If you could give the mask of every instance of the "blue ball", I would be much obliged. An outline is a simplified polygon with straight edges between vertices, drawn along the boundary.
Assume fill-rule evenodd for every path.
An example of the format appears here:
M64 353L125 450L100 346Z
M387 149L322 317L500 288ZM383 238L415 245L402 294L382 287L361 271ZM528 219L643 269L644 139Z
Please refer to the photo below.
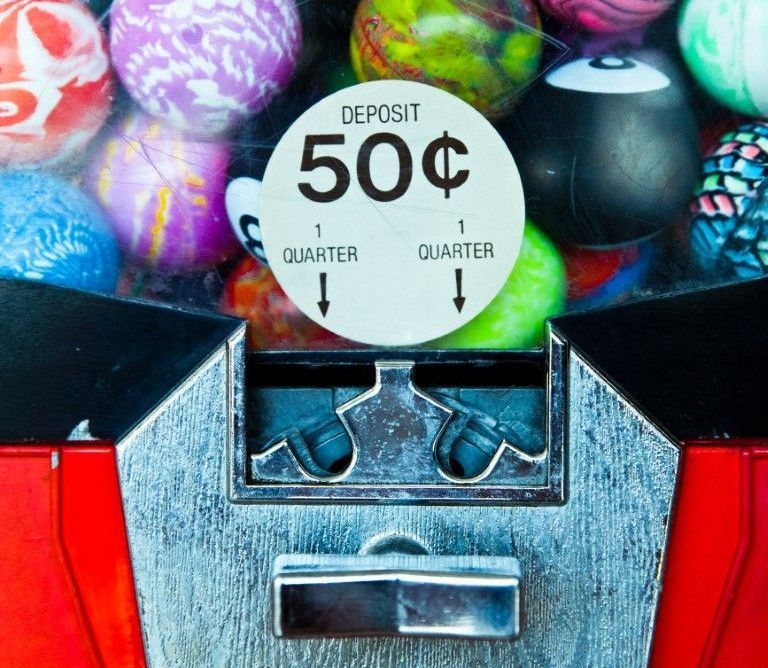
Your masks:
M66 180L45 173L29 171L16 171L0 174L0 277L36 280L60 286L95 291L110 292L115 289L119 274L120 262L118 247L99 206Z
M762 181L754 199L750 199L744 213L723 245L721 256L721 264L729 268L730 276L740 279L754 278L768 274L768 177Z

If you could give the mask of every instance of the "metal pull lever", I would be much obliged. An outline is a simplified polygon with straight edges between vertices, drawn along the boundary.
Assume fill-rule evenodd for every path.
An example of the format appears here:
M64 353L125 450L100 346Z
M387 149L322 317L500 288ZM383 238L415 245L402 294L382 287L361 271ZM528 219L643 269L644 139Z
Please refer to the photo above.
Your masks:
M378 635L399 636L433 636L514 640L520 633L520 568L518 560L512 557L446 556L399 554L367 554L363 555L282 555L275 560L273 576L274 633L279 637L346 636Z

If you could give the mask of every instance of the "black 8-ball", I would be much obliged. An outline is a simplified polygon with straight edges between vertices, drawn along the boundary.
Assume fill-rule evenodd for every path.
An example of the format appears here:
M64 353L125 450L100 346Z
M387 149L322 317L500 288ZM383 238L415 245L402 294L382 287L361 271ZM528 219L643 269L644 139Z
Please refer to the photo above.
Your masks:
M533 87L504 130L521 173L528 215L561 242L591 247L613 246L650 237L668 226L685 210L695 187L700 163L696 123L683 91L665 74L643 62L626 57L602 56L571 61L551 71Z

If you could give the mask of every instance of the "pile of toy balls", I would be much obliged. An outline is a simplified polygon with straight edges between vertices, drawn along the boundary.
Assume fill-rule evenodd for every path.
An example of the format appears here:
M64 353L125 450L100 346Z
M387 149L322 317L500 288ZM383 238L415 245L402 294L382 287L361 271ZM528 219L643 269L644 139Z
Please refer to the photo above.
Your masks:
M290 124L323 96L357 82L403 78L440 87L466 101L493 122L514 155L523 181L527 217L521 254L506 284L484 312L456 331L426 345L450 348L527 348L541 343L546 318L568 309L606 306L646 290L668 290L678 279L697 284L757 276L768 272L768 91L762 36L768 33L768 2L757 0L344 0L335 2L283 0L5 0L0 23L0 276L45 281L74 288L124 294L219 309L248 319L253 348L353 346L306 318L287 298L269 270L257 220L260 180L274 147Z

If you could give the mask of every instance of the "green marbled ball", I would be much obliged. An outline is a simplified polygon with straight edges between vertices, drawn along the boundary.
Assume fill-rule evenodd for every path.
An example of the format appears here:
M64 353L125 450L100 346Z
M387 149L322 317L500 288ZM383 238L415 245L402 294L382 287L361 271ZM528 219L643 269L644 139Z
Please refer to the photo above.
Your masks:
M537 73L542 51L539 14L532 0L361 0L354 18L350 46L351 63L360 82L383 79L399 79L416 81L438 87L459 97L490 118L500 117L511 111L518 95Z
M701 86L720 103L740 113L755 116L768 116L768 53L765 46L768 33L768 0L689 0L682 6L678 34L682 53L689 68Z
M473 319L458 329L425 345L430 348L469 349L524 349L538 346L542 342L546 319L558 314L564 309L566 298L566 279L564 262L559 251L551 240L531 222L526 221L521 250L516 264L502 289L486 308Z

